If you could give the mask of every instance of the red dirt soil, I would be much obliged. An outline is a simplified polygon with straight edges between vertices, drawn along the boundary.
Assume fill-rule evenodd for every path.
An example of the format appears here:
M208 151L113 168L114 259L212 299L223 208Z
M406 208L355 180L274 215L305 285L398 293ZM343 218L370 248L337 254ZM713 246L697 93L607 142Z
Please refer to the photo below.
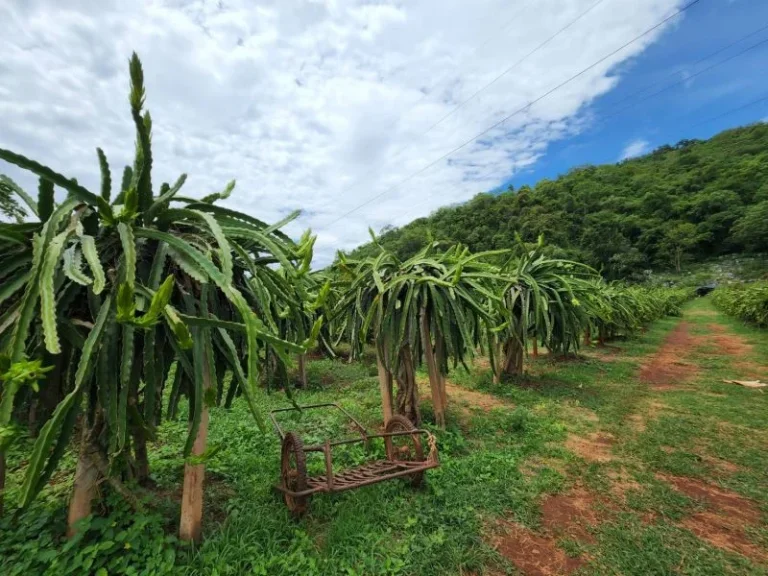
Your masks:
M760 524L761 514L755 503L744 497L700 481L688 478L669 476L661 477L674 486L676 490L695 500L705 503L706 509L695 513L683 519L681 524L701 539L716 547L740 554L754 560L765 562L768 558L768 552L750 540L744 527Z
M554 539L536 535L526 528L516 523L503 521L498 524L502 531L494 537L493 544L500 554L509 560L526 576L550 576L570 574L580 568L583 564L583 560L569 557L557 547Z
M588 461L595 462L608 462L614 459L610 448L615 442L614 437L608 433L599 432L591 434L585 437L569 434L565 443L566 448Z
M727 329L723 326L718 324L708 324L708 329L715 333L709 337L714 343L719 353L728 355L741 356L748 354L752 351L753 346L746 341L746 339L738 335L727 333Z
M651 401L645 406L645 410L632 414L626 418L632 428L637 433L641 433L645 431L649 421L657 419L660 412L669 407L667 405L657 401Z
M693 378L696 374L697 370L694 365L683 360L698 344L698 339L692 336L687 322L681 321L666 338L657 352L641 367L639 375L640 381L648 384L657 390L674 389L680 384Z
M465 388L455 385L446 379L445 386L449 406L453 400L465 403L470 407L475 408L479 408L487 412L495 408L500 407L515 408L512 404L491 394ZM418 378L418 383L422 398L427 399L431 398L428 378Z
M546 531L555 535L589 543L595 543L593 535L589 532L589 528L595 526L599 523L598 517L594 508L595 498L588 492L580 487L567 493L551 495L546 498L541 506L542 518L542 525Z

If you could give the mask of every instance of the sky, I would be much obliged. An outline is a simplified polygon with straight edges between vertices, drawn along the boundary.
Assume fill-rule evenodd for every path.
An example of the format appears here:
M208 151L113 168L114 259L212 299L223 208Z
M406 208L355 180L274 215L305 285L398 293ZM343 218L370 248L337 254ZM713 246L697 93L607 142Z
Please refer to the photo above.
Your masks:
M768 3L763 0L703 0L652 30L690 0L279 0L260 2L249 0L100 0L5 0L0 3L0 54L0 145L33 158L97 191L99 176L95 147L104 148L116 179L132 158L134 133L129 112L127 60L134 49L144 62L148 107L153 117L153 183L173 182L182 171L189 174L183 195L199 197L222 189L233 178L238 186L225 204L267 221L276 221L298 208L303 214L285 230L296 237L307 227L317 233L316 266L328 264L337 249L348 250L367 240L368 230L404 224L441 206L463 202L479 192L551 178L577 165L619 161L685 138L709 136L725 128L768 118L768 100L731 114L726 113L768 94L768 77L764 73L768 41ZM37 188L35 179L0 161L0 169L29 190ZM763 30L708 60L698 61L764 26Z

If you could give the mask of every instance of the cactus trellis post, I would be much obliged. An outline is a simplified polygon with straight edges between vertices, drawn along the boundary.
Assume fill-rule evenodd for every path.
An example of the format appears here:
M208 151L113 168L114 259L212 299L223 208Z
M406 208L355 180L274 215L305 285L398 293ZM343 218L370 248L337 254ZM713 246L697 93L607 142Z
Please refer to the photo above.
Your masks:
M433 347L430 331L430 321L427 309L422 307L420 317L421 339L428 371L434 413L435 415L435 422L440 428L445 428L445 417L444 396L442 392L442 376L439 369L435 353Z
M392 375L381 356L382 353L377 350L377 367L380 391L382 402L383 423L386 426L393 416L393 391L392 386L393 382Z

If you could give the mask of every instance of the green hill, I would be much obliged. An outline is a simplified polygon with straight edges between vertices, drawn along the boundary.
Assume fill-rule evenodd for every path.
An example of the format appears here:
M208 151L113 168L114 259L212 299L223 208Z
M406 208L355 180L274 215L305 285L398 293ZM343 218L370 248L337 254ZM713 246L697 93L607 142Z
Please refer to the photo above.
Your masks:
M729 253L763 252L768 250L768 124L761 123L723 132L708 140L684 140L673 146L663 146L648 155L611 165L581 166L553 180L542 180L533 187L525 186L498 194L481 193L463 205L439 209L428 217L418 219L405 226L382 231L381 243L403 257L413 254L431 237L435 239L464 243L474 251L511 247L518 232L525 241L533 242L542 234L555 252L593 265L610 278L633 277L650 268L680 267L689 261L698 261ZM373 248L368 243L353 251L353 256L365 255Z

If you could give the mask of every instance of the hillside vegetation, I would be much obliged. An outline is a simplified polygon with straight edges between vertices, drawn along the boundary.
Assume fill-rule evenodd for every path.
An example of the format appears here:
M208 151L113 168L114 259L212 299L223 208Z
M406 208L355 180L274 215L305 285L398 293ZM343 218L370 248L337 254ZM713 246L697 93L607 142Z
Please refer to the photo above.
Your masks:
M379 242L402 258L410 256L423 246L429 237L466 244L473 251L512 247L518 232L526 242L534 242L542 233L558 254L587 263L599 269L609 278L625 278L639 275L646 269L673 266L679 270L685 261L699 261L714 255L768 250L768 136L768 124L761 123L723 132L708 140L684 140L673 146L663 146L648 155L611 165L577 167L554 180L542 180L533 187L525 186L498 194L482 193L460 206L442 208L426 218L418 219L401 228L383 230ZM370 243L353 251L356 257L376 251Z

